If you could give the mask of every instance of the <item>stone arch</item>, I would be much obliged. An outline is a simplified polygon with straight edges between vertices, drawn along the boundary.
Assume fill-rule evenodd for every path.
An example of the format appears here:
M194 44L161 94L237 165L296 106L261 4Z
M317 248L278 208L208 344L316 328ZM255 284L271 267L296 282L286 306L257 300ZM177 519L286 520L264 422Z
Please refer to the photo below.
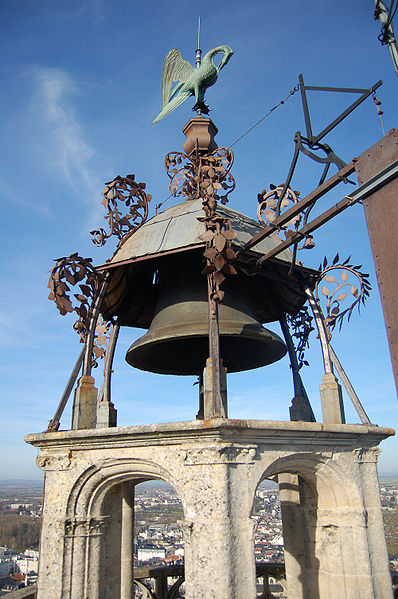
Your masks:
M276 479L279 485L281 506L288 594L298 599L303 599L309 596L313 599L328 595L333 596L333 589L339 588L346 567L348 574L357 575L356 568L349 556L354 554L358 539L358 526L365 527L366 517L361 494L355 474L355 455L343 451L338 454L309 453L305 452L278 454L267 464L262 463L257 473L256 490L263 479Z
M64 574L63 585L63 597L70 599L112 599L116 596L131 597L133 581L134 503L134 485L149 480L164 480L173 486L182 500L181 490L174 478L166 469L146 459L123 457L107 458L88 468L77 478L71 489L67 503L64 540L65 546L63 565Z
M318 508L335 507L342 505L354 507L362 505L361 495L356 484L352 479L352 474L340 460L321 454L301 452L277 457L267 465L262 464L260 472L255 482L253 498L258 487L264 479L271 479L283 473L300 476L304 479L314 495L317 499Z
M90 467L79 476L70 492L67 504L67 517L101 517L106 495L113 486L129 481L143 482L147 480L163 480L174 487L183 503L183 495L178 483L168 471L157 464L148 460L132 458L109 458L95 466Z

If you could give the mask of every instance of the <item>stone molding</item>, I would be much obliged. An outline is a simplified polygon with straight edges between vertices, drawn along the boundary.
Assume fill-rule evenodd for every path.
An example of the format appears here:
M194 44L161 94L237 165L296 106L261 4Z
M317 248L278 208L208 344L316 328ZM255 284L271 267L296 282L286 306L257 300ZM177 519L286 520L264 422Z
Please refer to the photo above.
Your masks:
M245 446L230 445L226 446L214 446L191 449L188 449L179 453L183 458L185 465L225 464L234 463L240 463L247 464L252 463L256 458L257 450L255 446Z
M380 428L376 425L340 424L327 424L308 422L265 421L257 420L212 419L208 420L108 428L109 429L89 429L30 434L25 437L25 441L44 450L62 447L76 451L99 448L123 449L147 445L156 446L165 445L197 444L199 439L212 443L233 443L239 435L239 443L275 445L279 446L293 441L296 448L298 443L312 446L314 451L330 448L360 446L364 443L376 444L395 433L392 428Z

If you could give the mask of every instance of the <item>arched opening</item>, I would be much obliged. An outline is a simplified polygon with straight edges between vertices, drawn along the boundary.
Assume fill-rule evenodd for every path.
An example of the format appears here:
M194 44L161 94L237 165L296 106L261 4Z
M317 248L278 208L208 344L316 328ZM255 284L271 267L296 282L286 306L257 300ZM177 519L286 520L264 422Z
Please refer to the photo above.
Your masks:
M263 473L258 484L253 505L252 516L256 521L255 544L257 583L257 596L262 598L317 599L339 587L345 569L355 576L355 568L347 559L349 552L347 548L354 545L352 525L356 518L363 516L357 491L352 483L348 482L338 465L318 456L307 454L297 454L275 460ZM267 530L269 539L275 538L279 526L283 545L275 543L282 553L269 549L269 553L259 551L261 535ZM264 482L270 479L274 482L273 490L268 482L268 492ZM280 508L274 498L279 493ZM282 587L272 586L274 581L280 583Z
M137 484L134 489L134 581L135 599L176 599L185 597L184 572L184 546L183 533L179 523L183 518L183 512L181 500L173 486L163 481L155 480Z
M252 517L255 523L254 528L254 551L256 567L256 591L257 597L276 597L280 598L285 597L284 576L284 546L279 486L274 480L264 479L258 485L254 499Z
M88 597L92 599L176 599L183 596L184 569L182 532L176 521L184 518L183 505L171 475L159 467L143 460L111 459L100 468L90 467L78 480L69 498L68 510L70 517L65 537L68 559L67 569L69 573L63 584L72 586L72 597ZM142 514L147 511L145 522ZM147 534L138 535L146 530Z

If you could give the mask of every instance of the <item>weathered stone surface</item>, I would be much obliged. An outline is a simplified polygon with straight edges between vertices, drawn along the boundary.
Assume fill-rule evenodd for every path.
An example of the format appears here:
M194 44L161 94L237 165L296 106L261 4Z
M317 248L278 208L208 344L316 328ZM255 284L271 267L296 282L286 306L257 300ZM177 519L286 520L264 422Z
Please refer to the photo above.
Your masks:
M379 442L394 432L376 426L290 422L214 420L89 430L60 431L27 436L26 440L42 450L38 462L46 470L38 599L113 599L128 594L130 573L127 564L131 549L131 514L126 503L126 482L133 484L149 479L163 479L174 486L182 502L184 513L185 566L187 599L255 599L255 573L252 508L257 485L265 478L279 477L284 528L287 580L291 599L329 599L338 593L339 599L391 599L392 595L378 489L376 462ZM123 519L127 528L122 535Z

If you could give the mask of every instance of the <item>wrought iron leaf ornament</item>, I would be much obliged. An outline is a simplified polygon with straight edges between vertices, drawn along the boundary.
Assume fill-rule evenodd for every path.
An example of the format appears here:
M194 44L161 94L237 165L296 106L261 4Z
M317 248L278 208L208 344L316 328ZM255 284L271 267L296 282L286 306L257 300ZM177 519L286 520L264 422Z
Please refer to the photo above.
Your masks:
M280 184L277 186L271 184L268 193L264 188L257 196L258 201L257 212L257 217L260 224L265 227L273 222L281 211L281 209L288 209L292 205L297 204L299 200L300 192L287 188L282 199L282 195L284 184ZM290 226L294 226L298 225L301 219L301 214L295 216L283 226L284 229Z
M99 316L96 327L93 348L94 359L92 364L95 368L98 365L97 360L100 358L105 358L107 348L109 340L110 334L110 324L103 320L102 316Z
M78 319L74 325L74 329L78 332L82 342L86 342L91 316L93 300L96 295L101 279L100 275L91 264L92 258L83 258L76 253L70 256L57 259L55 265L51 271L48 286L50 292L48 299L54 301L62 316L70 312L76 312ZM79 292L71 295L71 287L78 285Z
M228 196L234 189L236 184L230 172L234 160L233 153L229 148L218 148L210 154L200 155L196 152L190 157L183 153L173 151L165 156L165 165L167 173L170 180L169 185L170 194L176 197L182 196L189 200L202 198L206 196L211 197L225 205L228 201Z
M228 202L228 196L235 188L235 181L230 172L234 159L233 152L228 148L218 148L209 154L201 154L197 151L193 152L191 156L178 152L172 152L166 155L165 160L166 171L170 180L169 185L169 191L174 197L183 196L188 200L201 199L205 216L197 220L205 223L206 230L199 238L207 243L204 255L206 265L201 274L210 276L210 295L212 302L223 302L224 292L219 288L225 279L225 275L236 275L236 268L230 263L236 258L236 253L231 246L231 242L236 236L229 219L217 213L218 202L224 205Z
M339 254L336 254L331 265L328 265L327 257L319 267L320 275L315 287L315 296L319 303L322 297L326 303L325 318L325 323L329 334L335 327L337 323L341 329L345 315L350 320L353 311L356 305L359 313L361 307L365 302L370 293L371 287L369 280L369 274L361 272L362 265L350 265L350 256L343 262L339 264ZM350 302L347 308L343 308L341 304L346 301ZM333 273L338 270L339 274Z
M134 174L130 174L125 177L118 176L113 180L107 183L103 192L103 199L102 203L107 211L105 218L109 224L109 234L102 228L91 231L90 234L94 236L92 242L102 247L113 234L120 240L119 246L123 243L139 228L143 225L148 216L148 205L152 196L145 192L146 183L136 183ZM124 215L120 210L119 205L122 204L129 210Z
M271 184L269 191L263 189L257 196L258 203L257 210L257 218L260 224L265 228L273 225L274 220L283 212L299 202L300 191L294 191L288 187L282 197L285 184L282 183L277 186ZM285 239L289 238L293 232L297 231L304 216L306 220L308 209L306 214L301 213L296 215L283 225L275 229L275 233L280 237L283 230ZM308 236L300 249L312 249L315 245L311 236Z
M286 315L286 319L290 327L293 331L292 336L296 341L295 346L299 370L304 365L308 366L310 364L304 359L305 355L305 349L309 347L309 337L311 332L316 329L312 326L313 319L308 310L308 306L303 306L295 316Z

